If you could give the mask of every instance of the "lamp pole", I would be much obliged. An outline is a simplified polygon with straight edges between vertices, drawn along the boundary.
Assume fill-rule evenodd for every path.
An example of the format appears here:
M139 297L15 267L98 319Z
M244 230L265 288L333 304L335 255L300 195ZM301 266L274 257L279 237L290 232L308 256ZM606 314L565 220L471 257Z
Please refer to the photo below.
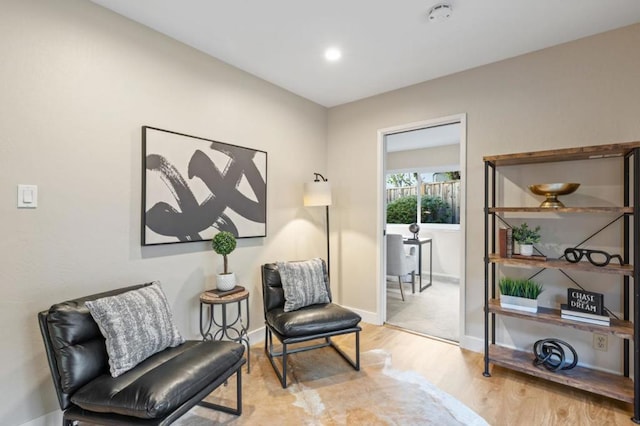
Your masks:
M332 203L331 198L331 190L327 179L319 173L314 173L314 181L305 185L305 197L304 204L307 206L325 206L326 220L326 234L327 256L327 276L330 277L330 228L329 207Z
M330 236L329 231L330 233L329 218L329 205L325 206L326 212L326 226L327 248L327 275L330 279Z

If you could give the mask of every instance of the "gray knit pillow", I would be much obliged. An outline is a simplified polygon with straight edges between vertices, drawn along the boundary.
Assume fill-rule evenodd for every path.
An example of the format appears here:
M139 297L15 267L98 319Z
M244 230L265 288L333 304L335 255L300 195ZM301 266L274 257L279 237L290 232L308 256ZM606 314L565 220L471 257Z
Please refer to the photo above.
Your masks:
M158 281L148 286L116 295L85 302L106 341L106 347L109 358L110 370L112 377L117 377L135 366L150 356L167 348L183 344L184 340L175 326L170 308Z
M321 259L317 258L306 261L296 262L277 262L278 269L280 274L285 300L284 311L288 312L296 310L306 306L330 302L325 282L325 277L323 263Z

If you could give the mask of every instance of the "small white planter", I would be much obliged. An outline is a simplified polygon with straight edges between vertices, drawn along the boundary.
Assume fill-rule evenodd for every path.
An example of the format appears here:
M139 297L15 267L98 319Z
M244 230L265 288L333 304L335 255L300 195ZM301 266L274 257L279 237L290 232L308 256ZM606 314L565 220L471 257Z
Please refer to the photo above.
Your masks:
M538 303L537 299L530 299L512 296L500 295L500 303L501 307L508 309L517 310L534 313L536 313L538 308Z
M218 274L216 284L217 289L221 291L227 291L233 289L236 285L236 277L234 272L226 274Z
M531 244L520 244L520 254L523 256L532 256L533 254L533 245Z

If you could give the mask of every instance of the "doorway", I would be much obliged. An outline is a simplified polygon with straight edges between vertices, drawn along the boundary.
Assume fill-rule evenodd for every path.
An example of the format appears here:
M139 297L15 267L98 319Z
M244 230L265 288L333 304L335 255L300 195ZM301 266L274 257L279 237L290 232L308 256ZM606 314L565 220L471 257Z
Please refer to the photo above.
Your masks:
M466 116L463 114L379 130L380 168L380 201L382 233L380 249L379 311L381 322L422 334L457 343L464 334L464 293L465 213L464 178L466 174ZM413 286L409 275L398 277L387 276L386 234L401 234L405 240L405 253L414 253L416 278ZM404 301L400 290L399 279L403 281ZM419 230L408 229L413 222L417 223Z

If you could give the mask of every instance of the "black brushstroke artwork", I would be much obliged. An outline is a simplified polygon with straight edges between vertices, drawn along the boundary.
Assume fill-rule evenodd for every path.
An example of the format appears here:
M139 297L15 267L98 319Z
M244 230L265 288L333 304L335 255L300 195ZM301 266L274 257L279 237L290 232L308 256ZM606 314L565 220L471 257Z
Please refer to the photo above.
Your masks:
M200 241L204 239L201 233L214 228L220 231L229 231L238 237L263 235L243 235L243 232L225 212L229 209L250 222L266 225L266 183L254 160L257 154L263 154L266 169L266 153L232 145L210 141L209 148L225 155L229 159L219 169L209 155L197 148L191 156L186 171L187 179L180 173L179 169L164 156L158 153L150 153L146 155L145 165L147 172L157 173L163 183L171 193L174 203L159 201L145 211L145 226L154 233L169 238L159 242L179 242ZM189 184L199 179L211 193L201 202L198 201ZM249 186L255 199L250 198L239 190L240 184L243 179Z

